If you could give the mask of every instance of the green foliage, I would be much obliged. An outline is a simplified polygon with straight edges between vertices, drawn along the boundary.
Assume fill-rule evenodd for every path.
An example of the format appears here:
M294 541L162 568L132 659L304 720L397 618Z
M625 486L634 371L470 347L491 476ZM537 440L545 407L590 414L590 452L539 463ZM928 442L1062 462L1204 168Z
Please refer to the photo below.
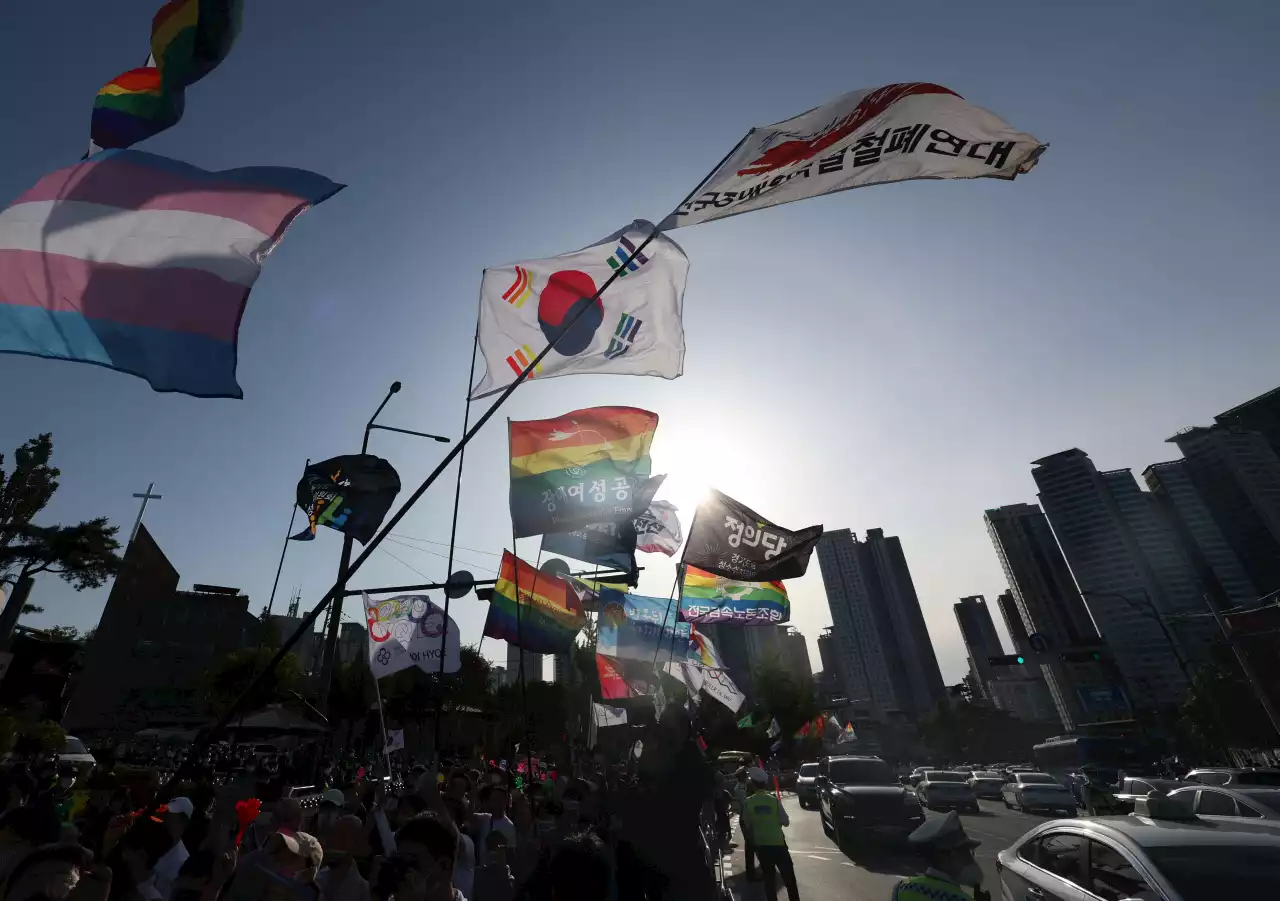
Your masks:
M256 674L263 672L275 653L271 648L239 648L230 652L203 673L200 680L200 688L210 711L215 717L224 713L248 686ZM288 699L297 688L301 677L301 665L297 656L291 653L284 656L269 682L260 695L250 700L250 707Z
M1180 709L1178 722L1199 754L1225 761L1227 748L1249 749L1274 747L1279 740L1252 688L1228 648L1217 647L1214 654L1214 661L1200 667L1194 676L1188 697Z
M117 529L102 517L71 525L37 526L31 520L46 507L57 489L60 470L50 464L53 448L51 434L43 433L15 450L13 470L7 474L0 470L0 570L18 580L43 573L53 573L79 590L100 587L119 571L120 545L116 538ZM39 612L41 608L29 604L22 612Z
M990 706L959 701L950 704L944 701L919 722L920 737L929 750L941 760L956 763L973 760L1011 759L1031 760L1033 746L1058 731L1053 724L1029 723L1020 720L1005 711Z
M82 637L77 627L71 626L58 625L42 630L51 638L67 641L79 641L83 640L87 641L91 633L96 630L91 630Z
M65 744L66 734L62 727L56 722L46 720L37 722L21 723L17 726L14 747L16 753L26 756L60 752Z

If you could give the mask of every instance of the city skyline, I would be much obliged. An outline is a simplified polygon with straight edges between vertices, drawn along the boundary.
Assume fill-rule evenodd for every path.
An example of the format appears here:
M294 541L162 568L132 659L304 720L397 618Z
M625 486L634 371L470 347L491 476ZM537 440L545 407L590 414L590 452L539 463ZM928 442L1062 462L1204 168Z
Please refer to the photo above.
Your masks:
M601 42L594 18L566 5L511 8L500 30L481 7L390 3L364 9L355 26L334 0L251 5L231 56L196 87L185 119L141 147L212 170L255 165L302 166L349 187L295 223L264 271L244 314L237 353L244 401L203 401L151 392L140 380L88 366L6 355L0 370L11 391L0 435L4 455L38 432L52 431L63 485L41 522L107 517L126 531L139 513L133 494L156 485L146 520L180 573L242 587L259 610L269 595L302 463L356 451L365 422L394 380L405 386L381 417L388 425L454 436L461 428L482 269L586 246L640 216L655 221L678 203L749 127L793 115L851 90L916 79L942 84L1051 144L1034 171L1012 183L916 181L820 198L674 232L692 262L683 316L688 356L680 380L582 375L526 384L467 449L457 564L486 577L509 542L504 418L537 419L592 405L626 403L661 414L652 457L685 521L710 484L784 525L880 526L902 538L942 672L954 683L966 668L950 605L961 595L996 597L1005 587L979 520L982 510L1035 497L1027 462L1064 448L1085 447L1102 468L1167 460L1166 436L1276 387L1269 337L1280 327L1269 263L1273 213L1257 182L1280 135L1269 92L1279 9L1262 3L1238 16L1206 16L1200 3L1108 7L1105 14L1049 5L1016 17L937 3L921 9L832 7L815 20L746 1L730 17L709 6L658 2L647 17ZM19 4L7 18L1 69L26 88L0 97L0 115L22 136L0 149L0 194L6 203L83 152L93 92L121 69L122 48L143 46L155 3L130 0L77 8L75 30L57 5ZM359 573L354 588L442 580L454 497L448 472ZM1209 109L1236 126L1229 165L1203 167L1188 188L1185 155L1161 150L1134 161L1124 149L1183 147L1188 109ZM289 552L281 585L300 587L308 611L333 583L342 539L328 533ZM42 577L32 599L46 609L26 624L94 626L108 597ZM443 445L380 431L369 450L394 462L408 494L440 461ZM812 641L829 619L817 572L789 584L795 625ZM614 98L619 59L681 61L652 67L640 99ZM647 556L639 592L665 598L675 574L670 560ZM478 642L486 605L469 598L452 605L465 642ZM333 63L379 74L379 92L361 91ZM519 153L481 154L476 148L505 146L514 132L528 136ZM530 46L573 46L576 52L523 61ZM762 64L755 49L765 19L774 60ZM1093 78L1079 79L1080 46L1088 46ZM767 77L744 81L745 70L764 64Z

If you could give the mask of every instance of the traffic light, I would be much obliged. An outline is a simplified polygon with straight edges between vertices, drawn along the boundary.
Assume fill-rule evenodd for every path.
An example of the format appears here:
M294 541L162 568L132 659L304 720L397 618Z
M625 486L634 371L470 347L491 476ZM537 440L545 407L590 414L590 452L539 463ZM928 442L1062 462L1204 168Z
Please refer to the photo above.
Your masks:
M1101 662L1103 659L1102 651L1085 649L1086 650L1072 650L1062 652L1061 657L1065 662Z
M1006 666L1021 665L1026 663L1025 656L1016 654L1014 655L997 655L989 656L988 661L990 665L997 666Z

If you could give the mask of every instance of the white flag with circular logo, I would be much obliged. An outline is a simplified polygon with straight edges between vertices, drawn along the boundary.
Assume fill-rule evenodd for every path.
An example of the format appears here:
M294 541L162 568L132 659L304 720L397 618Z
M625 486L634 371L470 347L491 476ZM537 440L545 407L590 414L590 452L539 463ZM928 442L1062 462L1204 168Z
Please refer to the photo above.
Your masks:
M443 610L425 595L404 595L374 600L364 593L368 637L368 656L370 668L376 679L416 666L429 674L440 673L441 635L448 629L444 647L444 673L454 673L461 669L459 628L451 617L446 618Z

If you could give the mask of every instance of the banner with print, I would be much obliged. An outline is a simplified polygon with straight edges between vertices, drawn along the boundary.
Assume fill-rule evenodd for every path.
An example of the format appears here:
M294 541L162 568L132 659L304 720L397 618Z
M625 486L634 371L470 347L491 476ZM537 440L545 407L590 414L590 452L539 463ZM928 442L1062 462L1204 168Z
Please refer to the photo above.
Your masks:
M717 670L709 669L704 671L704 677L701 688L704 692L723 704L732 712L736 713L741 707L745 701L745 695L741 692L725 670Z
M711 574L745 582L772 582L804 575L813 549L824 531L820 524L797 531L787 530L769 521L739 502L716 490L712 490L697 509L681 562Z
M486 372L470 392L473 399L499 391L514 381L548 343L557 342L529 376L535 381L576 373L620 374L677 378L682 372L685 349L681 307L690 262L680 246L660 233L645 245L656 226L639 219L592 246L556 257L485 269L482 279L477 337ZM619 276L602 295L598 290L616 272Z
M781 581L763 582L749 582L726 578L687 565L681 584L681 618L686 621L707 624L726 622L738 625L776 625L788 622L790 618L789 600L785 586Z
M543 534L541 550L543 555L565 555L592 565L630 573L635 570L636 532L629 521L591 523L576 531L548 533Z
M854 91L786 121L752 129L732 153L686 202L660 224L663 230L714 220L758 209L868 185L913 179L994 178L1010 180L1030 170L1047 146L1030 134L1018 131L991 112L971 104L947 88L932 83L901 83Z
M308 525L296 535L290 536L291 540L313 540L318 526L323 525L349 535L364 544L372 539L401 488L399 475L388 461L370 454L339 456L307 466L296 488L296 503L308 515Z
M455 621L425 595L405 595L376 600L363 593L368 631L368 652L369 666L376 679L416 666L431 675L440 672L441 635L447 631L444 646L444 673L455 673L461 668L459 630Z
M650 503L646 511L633 519L633 526L637 536L636 549L647 553L662 553L673 557L679 550L683 537L676 506L667 501L655 500Z
M651 664L680 663L704 667L723 667L722 662L708 639L688 623L678 622L676 605L670 600L623 593L602 587L599 595L600 621L598 630L597 653L616 658L645 661Z
M593 712L596 727L606 727L618 725L625 725L628 721L627 711L623 708L593 702Z

